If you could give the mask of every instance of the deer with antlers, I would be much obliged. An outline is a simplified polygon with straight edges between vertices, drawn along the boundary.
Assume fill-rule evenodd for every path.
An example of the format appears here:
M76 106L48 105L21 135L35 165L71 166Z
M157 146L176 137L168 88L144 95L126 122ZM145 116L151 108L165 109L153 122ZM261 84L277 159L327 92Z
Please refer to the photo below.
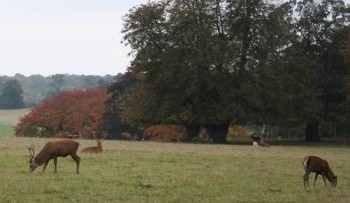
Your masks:
M27 146L28 149L30 154L29 158L29 172L33 172L37 167L44 164L43 172L44 171L45 171L47 165L51 159L54 159L55 173L57 172L57 158L60 157L65 157L69 155L71 156L76 163L77 166L76 171L79 174L80 157L76 153L79 146L79 143L73 140L69 139L64 139L60 140L56 140L47 142L40 152L35 156L34 149L35 148L33 144L29 146Z

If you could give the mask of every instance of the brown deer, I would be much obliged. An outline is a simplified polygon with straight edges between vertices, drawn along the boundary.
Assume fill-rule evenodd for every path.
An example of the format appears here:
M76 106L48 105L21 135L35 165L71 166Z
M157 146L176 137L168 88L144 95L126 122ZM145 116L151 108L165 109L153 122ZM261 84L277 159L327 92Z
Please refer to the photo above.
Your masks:
M102 144L102 140L96 140L97 142L97 146L93 146L87 147L81 150L81 153L102 153L103 151Z
M30 147L27 146L28 149L30 154L30 158L29 162L30 164L29 168L29 172L33 172L37 167L43 164L44 164L44 166L43 170L44 172L48 163L51 159L54 159L55 173L57 172L57 157L65 157L69 155L71 156L76 163L77 167L77 173L79 173L79 170L80 158L76 153L79 146L79 143L71 139L63 139L61 140L56 140L47 142L40 152L34 157L34 145L28 146Z
M328 162L316 156L307 156L303 158L302 163L304 167L305 171L305 174L303 178L304 180L304 187L306 190L306 183L309 188L309 181L308 183L309 175L312 172L316 173L314 181L314 188L318 175L320 174L322 175L325 185L327 186L325 178L327 178L333 188L337 186L337 176L335 176L329 166Z

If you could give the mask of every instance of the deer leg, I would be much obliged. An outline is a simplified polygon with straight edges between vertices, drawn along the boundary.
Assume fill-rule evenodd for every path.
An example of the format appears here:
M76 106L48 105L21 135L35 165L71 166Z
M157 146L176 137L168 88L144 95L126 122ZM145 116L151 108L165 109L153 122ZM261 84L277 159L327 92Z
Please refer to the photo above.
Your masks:
M50 159L48 159L45 163L43 168L43 172L44 172L46 168L48 163L49 163Z
M80 161L80 157L76 154L72 154L71 156L76 163L77 165L77 174L79 174L79 169Z
M313 187L315 187L315 185L317 178L319 174L317 173L316 173L314 181Z
M325 176L322 174L323 179L325 186L327 186Z
M308 171L307 170L303 178L304 180L304 187L306 190L306 184L308 188L309 186L309 182L308 181L310 172Z
M55 169L55 173L57 173L57 157L54 157L54 163Z

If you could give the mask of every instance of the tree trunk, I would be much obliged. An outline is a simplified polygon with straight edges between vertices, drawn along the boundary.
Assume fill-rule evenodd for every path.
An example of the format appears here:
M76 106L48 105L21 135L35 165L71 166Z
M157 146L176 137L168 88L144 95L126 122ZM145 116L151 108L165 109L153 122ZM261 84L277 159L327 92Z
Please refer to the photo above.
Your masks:
M309 142L313 142L320 141L319 134L319 123L317 122L313 122L315 123L308 123L306 127L305 136L305 141Z
M187 133L187 137L186 141L191 141L192 139L193 138L197 136L200 128L200 126L195 124L188 124L190 125L186 125Z
M228 131L229 125L230 124L207 124L209 125L205 125L205 127L208 133L210 138L212 139L214 143L226 143L226 136Z

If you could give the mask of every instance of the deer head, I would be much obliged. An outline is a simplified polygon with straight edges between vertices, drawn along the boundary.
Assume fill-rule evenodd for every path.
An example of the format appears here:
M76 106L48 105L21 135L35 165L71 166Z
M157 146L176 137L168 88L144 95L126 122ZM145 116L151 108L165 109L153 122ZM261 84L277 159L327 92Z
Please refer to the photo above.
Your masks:
M34 152L35 146L36 145L32 144L28 146L26 146L29 151L29 171L32 172L33 172L38 165L39 164L36 164L34 156L35 154Z
M332 187L336 187L337 185L337 176L334 176L330 181L330 183Z

